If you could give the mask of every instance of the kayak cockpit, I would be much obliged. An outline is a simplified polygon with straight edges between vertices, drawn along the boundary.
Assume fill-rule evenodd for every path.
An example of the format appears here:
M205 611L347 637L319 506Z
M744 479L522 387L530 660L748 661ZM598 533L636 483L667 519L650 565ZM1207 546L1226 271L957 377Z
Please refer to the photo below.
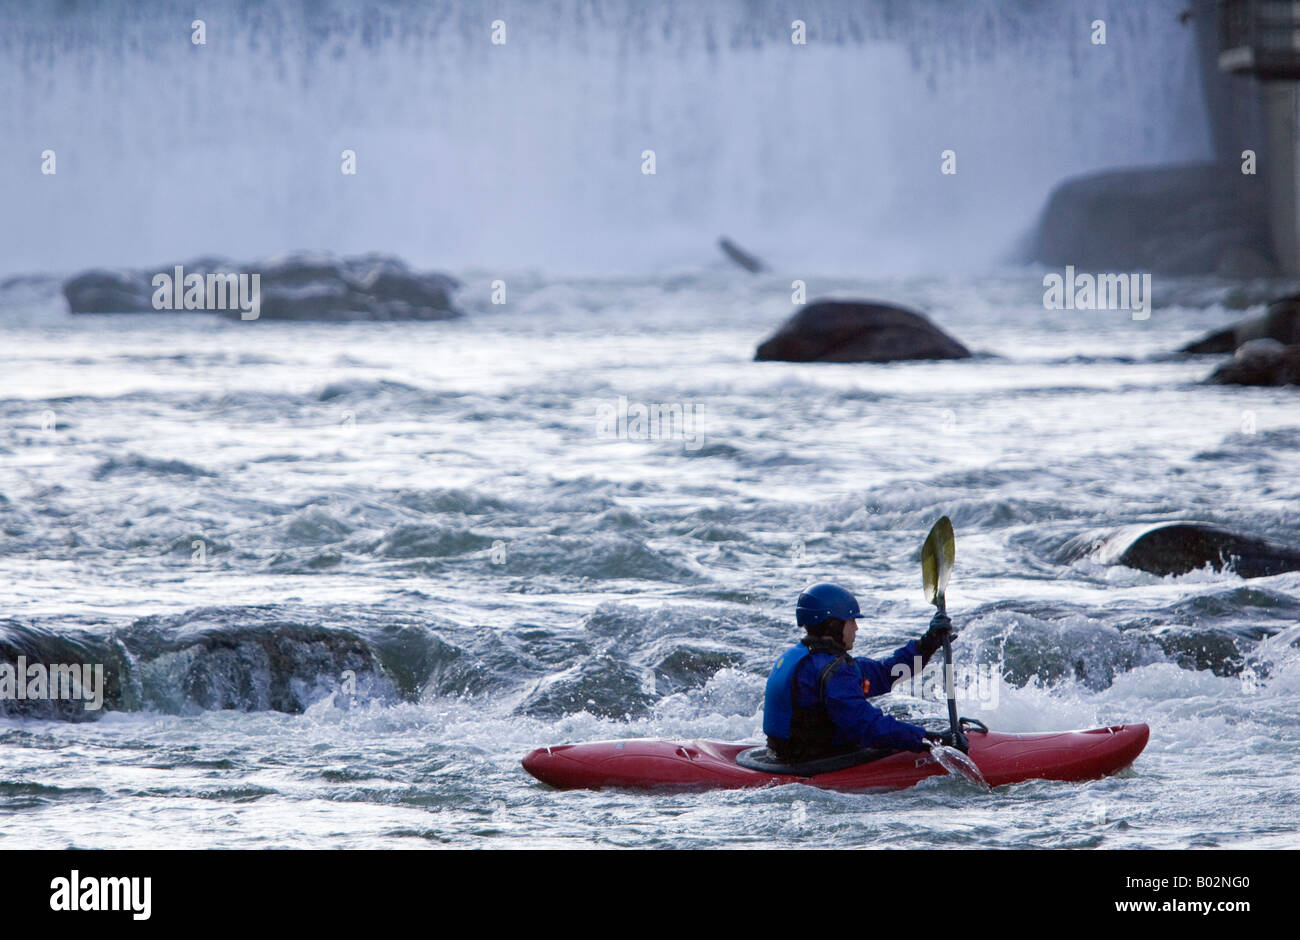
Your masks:
M752 770L775 775L806 777L843 770L880 759L897 752L891 750L864 748L803 762L791 763L782 761L766 746L757 746L742 751L733 758L739 766Z

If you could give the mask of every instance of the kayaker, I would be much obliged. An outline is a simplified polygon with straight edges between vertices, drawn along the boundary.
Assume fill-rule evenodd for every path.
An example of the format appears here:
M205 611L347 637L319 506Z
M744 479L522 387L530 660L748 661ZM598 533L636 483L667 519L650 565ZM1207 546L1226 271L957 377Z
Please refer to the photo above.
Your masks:
M944 637L955 638L950 618L941 612L935 614L925 635L879 660L848 655L854 645L860 609L853 594L838 585L822 583L809 588L797 597L796 622L808 632L801 642L785 652L776 663L766 685L763 725L769 748L781 762L799 763L864 748L915 751L926 751L932 742L961 746L965 741L953 741L950 732L941 734L893 718L869 703L868 698L888 693L896 681L908 677L917 657L923 666L942 645ZM901 664L909 669L900 675L893 672Z

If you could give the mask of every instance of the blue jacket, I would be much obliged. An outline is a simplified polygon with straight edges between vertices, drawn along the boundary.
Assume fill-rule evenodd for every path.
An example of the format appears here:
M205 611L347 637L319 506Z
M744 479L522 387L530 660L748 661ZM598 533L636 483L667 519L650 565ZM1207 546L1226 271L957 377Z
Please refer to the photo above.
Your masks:
M827 641L812 641L812 650L805 643L788 650L774 668L765 699L764 729L772 749L787 759L804 760L819 756L818 751L851 749L857 747L915 751L925 751L924 728L892 718L870 703L868 698L888 693L898 677L891 674L895 667L903 663L911 670L916 659L924 666L930 657L916 640L909 642L885 658L877 660L832 652ZM786 662L794 654L793 680L786 678L791 668ZM822 679L828 667L842 656L840 664Z

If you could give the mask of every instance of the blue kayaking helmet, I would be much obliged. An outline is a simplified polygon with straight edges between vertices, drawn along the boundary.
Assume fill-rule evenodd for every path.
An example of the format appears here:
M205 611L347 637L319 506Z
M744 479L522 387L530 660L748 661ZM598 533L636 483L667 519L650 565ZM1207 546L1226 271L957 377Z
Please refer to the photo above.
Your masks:
M862 615L854 595L838 585L822 583L810 587L799 595L796 606L796 620L798 625L806 629L817 626L829 618L834 618L845 621L856 619Z

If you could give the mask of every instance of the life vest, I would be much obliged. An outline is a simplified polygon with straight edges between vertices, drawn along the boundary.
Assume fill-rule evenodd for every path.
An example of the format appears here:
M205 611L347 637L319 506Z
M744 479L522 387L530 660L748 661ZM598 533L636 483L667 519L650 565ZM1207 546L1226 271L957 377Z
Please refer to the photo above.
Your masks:
M784 761L802 761L834 752L835 727L824 702L827 684L835 672L844 665L857 666L846 651L834 658L822 671L818 681L819 697L815 706L801 707L796 704L796 673L799 666L813 651L801 642L785 652L778 660L766 683L763 728L768 740L768 747Z

